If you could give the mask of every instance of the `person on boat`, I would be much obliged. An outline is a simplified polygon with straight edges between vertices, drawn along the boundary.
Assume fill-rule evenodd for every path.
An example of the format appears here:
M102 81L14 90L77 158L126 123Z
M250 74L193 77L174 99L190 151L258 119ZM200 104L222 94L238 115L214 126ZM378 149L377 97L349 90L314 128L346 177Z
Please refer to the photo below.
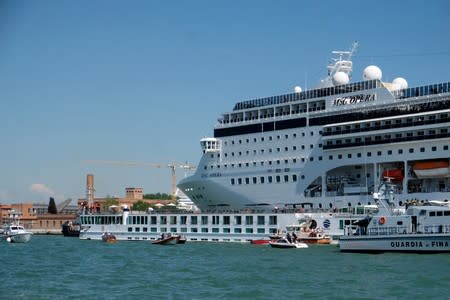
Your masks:
M295 243L297 240L297 236L294 231L292 234L292 239Z
M289 243L292 243L292 239L290 233L288 232L286 236L286 240L287 239Z

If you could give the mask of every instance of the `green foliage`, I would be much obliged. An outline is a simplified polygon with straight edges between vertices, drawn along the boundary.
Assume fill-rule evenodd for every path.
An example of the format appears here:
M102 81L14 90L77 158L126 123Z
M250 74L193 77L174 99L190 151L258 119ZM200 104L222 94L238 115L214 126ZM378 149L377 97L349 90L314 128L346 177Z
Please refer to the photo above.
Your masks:
M52 197L50 197L50 199L48 207L48 213L53 214L57 214L57 209L54 198Z
M106 198L105 205L107 207L109 207L113 205L119 205L119 202L117 198L114 198L108 195Z
M171 200L172 198L172 196L168 194L164 193L158 193L154 194L147 194L143 195L143 199L161 200Z
M133 204L131 209L137 211L145 211L151 206L150 204L145 202L141 200L139 200Z

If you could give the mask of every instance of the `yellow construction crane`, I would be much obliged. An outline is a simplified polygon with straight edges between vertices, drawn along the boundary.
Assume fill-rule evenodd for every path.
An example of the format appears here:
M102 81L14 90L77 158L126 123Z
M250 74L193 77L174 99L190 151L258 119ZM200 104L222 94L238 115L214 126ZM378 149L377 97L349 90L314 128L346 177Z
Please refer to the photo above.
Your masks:
M142 162L122 161L100 160L87 160L83 163L90 164L107 164L111 165L130 166L141 167L164 168L171 168L172 184L172 200L176 200L176 169L195 170L196 168L195 166L188 164L168 163L170 164L159 164Z

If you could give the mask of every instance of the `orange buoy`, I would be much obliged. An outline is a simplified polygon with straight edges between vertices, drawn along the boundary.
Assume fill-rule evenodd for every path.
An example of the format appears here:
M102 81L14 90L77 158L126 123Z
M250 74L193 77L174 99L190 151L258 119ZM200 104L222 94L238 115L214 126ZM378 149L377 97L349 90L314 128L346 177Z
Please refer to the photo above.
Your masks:
M380 217L379 222L381 225L385 224L386 220L386 218L384 217Z

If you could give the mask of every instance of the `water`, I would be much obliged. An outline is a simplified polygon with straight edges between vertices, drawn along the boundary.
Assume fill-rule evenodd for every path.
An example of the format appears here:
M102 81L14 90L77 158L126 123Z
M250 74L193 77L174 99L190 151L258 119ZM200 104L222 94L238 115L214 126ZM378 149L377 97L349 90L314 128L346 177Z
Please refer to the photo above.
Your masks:
M187 243L183 245L167 246L153 245L149 242L126 242L120 241L115 244L107 244L100 241L86 241L60 236L34 236L29 244L16 244L0 243L0 299L150 299L158 297L164 299L281 299L285 298L300 299L308 298L337 299L450 299L450 254L427 255L387 253L379 255L340 253L336 246L312 246L308 249L274 249L269 246L259 246L247 244L215 243Z

